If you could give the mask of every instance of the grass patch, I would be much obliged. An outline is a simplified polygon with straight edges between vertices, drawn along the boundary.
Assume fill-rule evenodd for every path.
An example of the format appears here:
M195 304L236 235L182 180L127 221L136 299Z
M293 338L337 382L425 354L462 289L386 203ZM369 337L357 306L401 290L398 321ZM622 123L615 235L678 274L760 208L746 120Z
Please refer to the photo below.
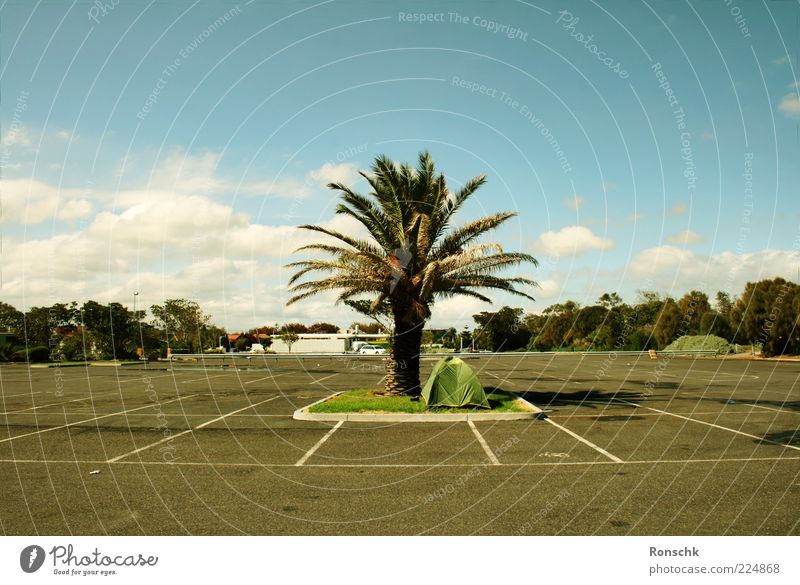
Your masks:
M427 409L426 405L423 400L413 401L407 396L388 396L377 394L381 391L373 389L360 389L347 391L309 409L313 413L405 413L414 414L437 413L490 412L529 412L517 400L515 396L502 390L491 388L485 389L492 410L474 407L450 408L439 408Z

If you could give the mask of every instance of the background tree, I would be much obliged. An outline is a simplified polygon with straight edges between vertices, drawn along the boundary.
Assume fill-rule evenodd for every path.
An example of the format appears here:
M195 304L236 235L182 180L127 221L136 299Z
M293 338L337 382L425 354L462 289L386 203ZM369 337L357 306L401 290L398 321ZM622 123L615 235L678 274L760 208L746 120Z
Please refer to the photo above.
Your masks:
M762 344L762 355L769 356L780 355L785 353L796 354L800 352L800 287L782 278L777 278L753 283L747 283L744 291L732 310L732 320L747 343Z
M0 331L5 332L10 332L20 339L23 339L24 335L24 314L9 304L0 301Z
M734 306L734 302L728 293L723 291L717 291L715 298L715 307L717 312L729 321Z
M79 318L83 327L90 332L100 354L100 359L126 359L134 356L139 334L136 315L120 303L112 302L107 306L91 300L84 303L79 312Z
M607 309L611 309L621 304L622 304L622 298L615 292L609 293L604 293L598 300L598 304L603 307Z
M319 323L315 323L308 327L308 333L327 334L333 334L338 333L339 329L337 325L330 323L321 322Z
M523 314L523 309L504 306L498 312L482 312L472 316L478 326L474 334L477 345L481 349L488 349L492 351L512 351L526 346L532 334L526 329L522 320Z
M211 318L203 313L198 303L184 299L167 299L163 305L152 305L150 309L155 321L154 325L163 332L164 337L171 346L187 350L191 352L197 351L203 347L205 342L214 336L206 328Z
M292 350L292 346L299 340L299 334L290 331L286 331L281 333L281 339L287 346L289 352L290 354Z
M473 336L471 331L465 326L458 334L457 343L457 349L468 349L472 347L473 341Z
M682 334L683 315L676 302L672 299L667 299L664 304L655 326L653 333L658 345L659 349L663 349Z
M539 351L559 350L569 346L573 339L573 328L581 305L573 301L566 301L565 303L553 305L545 309L542 314L545 319L540 331L537 336L532 338L529 347Z
M701 291L692 290L684 295L678 302L678 308L682 315L684 326L684 330L683 335L695 335L700 333L703 316L711 310L707 295Z
M359 330L367 332L371 331L375 333L382 330L387 332L392 330L392 312L391 307L387 300L380 301L376 304L369 300L361 299L344 299L343 303L357 312L370 318L373 322L369 324L355 322L350 325L350 329L355 329L358 324Z
M468 199L485 181L484 175L471 179L456 193L448 189L444 175L436 172L433 161L427 153L421 153L416 170L408 165L398 165L382 155L376 159L371 174L361 173L371 188L369 196L356 193L344 184L329 184L331 188L340 192L342 200L335 210L356 220L369 232L369 239L364 240L321 226L306 225L301 227L333 238L337 242L311 244L300 249L325 253L331 259L302 261L290 264L298 270L290 281L293 303L312 295L332 290L339 291L338 301L370 297L374 308L387 301L391 309L394 327L390 354L387 359L386 391L392 393L407 393L415 396L420 394L419 363L422 331L436 298L464 295L491 302L479 289L494 289L532 298L515 287L536 284L524 277L502 277L498 273L524 262L537 263L532 256L521 253L505 253L498 245L476 244L476 240L514 216L513 212L504 212L480 218L458 228L451 227L454 216ZM326 277L302 282L303 277L314 272L326 273Z
M378 323L354 322L350 324L350 329L355 330L361 333L366 334L376 334L388 331Z
M728 319L722 314L712 309L704 314L700 323L700 334L713 335L724 338L729 341L732 339L732 331Z
M95 343L94 338L91 332L84 327L79 326L73 333L62 341L60 348L64 359L68 361L89 361L98 358L94 352Z

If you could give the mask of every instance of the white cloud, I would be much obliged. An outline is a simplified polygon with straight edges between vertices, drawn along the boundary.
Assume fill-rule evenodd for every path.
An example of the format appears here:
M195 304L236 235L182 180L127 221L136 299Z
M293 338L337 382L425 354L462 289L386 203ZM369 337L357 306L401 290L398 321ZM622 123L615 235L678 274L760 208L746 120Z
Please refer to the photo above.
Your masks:
M6 146L23 146L27 147L32 145L32 140L29 131L25 126L20 124L16 125L12 125L5 133L2 138L2 144Z
M556 232L550 231L542 233L534 243L533 248L536 253L554 256L579 256L593 250L608 250L613 248L613 241L593 234L591 230L584 226L567 226Z
M72 134L69 132L65 130L61 130L61 131L56 132L55 136L56 138L61 140L68 141L72 139Z
M771 63L775 65L784 65L788 64L792 62L792 58L788 55L784 55L780 57L772 60Z
M636 222L641 220L645 218L646 217L644 213L634 213L624 217L625 221L632 222Z
M670 210L672 214L677 215L682 215L688 212L689 207L686 202L680 202L673 205Z
M575 194L573 196L567 197L563 199L563 204L565 208L573 210L578 210L585 202L585 198L579 195Z
M149 178L148 187L154 189L161 189L186 193L205 193L216 192L227 189L228 184L217 176L217 167L220 157L218 153L207 151L197 155L188 155L182 147L174 147L169 152L166 157L159 162Z
M77 219L90 216L92 210L92 204L84 197L84 193L78 189L58 188L37 180L29 179L7 179L2 181L2 188L4 192L3 209L3 224L37 224L45 221Z
M695 253L690 250L669 245L642 250L629 264L627 270L635 276L650 280L653 288L680 292L700 288L712 293L718 290L741 291L747 282L778 276L791 277L800 261L800 253L796 251L771 249L743 254L727 252L709 256Z
M690 230L684 230L667 237L666 241L671 244L685 245L699 243L704 240L703 236Z
M560 283L552 279L547 279L539 282L539 288L534 292L533 296L538 300L547 299L551 299L558 296L561 292L563 287Z
M783 97L781 101L778 105L778 110L782 112L786 116L793 119L800 118L800 94L796 93L789 93Z
M335 164L330 162L326 162L319 168L310 172L309 176L320 184L325 186L329 183L342 183L349 186L358 176L358 168L356 164L352 163L347 163Z

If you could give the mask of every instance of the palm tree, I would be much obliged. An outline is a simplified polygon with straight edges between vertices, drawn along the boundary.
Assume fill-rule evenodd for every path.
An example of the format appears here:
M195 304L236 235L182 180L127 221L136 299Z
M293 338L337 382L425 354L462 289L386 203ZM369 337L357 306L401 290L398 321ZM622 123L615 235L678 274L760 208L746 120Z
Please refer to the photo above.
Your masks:
M517 289L516 285L536 286L535 282L522 277L502 278L497 272L524 262L539 263L529 254L504 252L498 244L477 244L475 240L517 214L510 212L501 212L472 221L460 227L452 227L453 217L466 201L486 180L483 175L471 179L458 191L449 191L443 174L438 174L429 153L422 152L416 170L407 164L397 165L385 156L377 157L369 174L360 172L372 190L368 196L360 195L340 182L327 185L342 195L335 212L352 217L365 227L370 237L363 240L322 226L304 225L299 227L332 237L336 243L314 243L297 249L326 253L331 258L299 261L287 265L298 270L289 281L291 296L287 304L330 290L339 291L337 303L368 295L372 300L371 311L385 311L392 316L394 327L385 383L386 393L418 395L420 391L419 358L423 326L436 299L462 295L492 302L476 289L495 289L533 299L527 294ZM315 272L326 273L323 278L301 282L304 276Z

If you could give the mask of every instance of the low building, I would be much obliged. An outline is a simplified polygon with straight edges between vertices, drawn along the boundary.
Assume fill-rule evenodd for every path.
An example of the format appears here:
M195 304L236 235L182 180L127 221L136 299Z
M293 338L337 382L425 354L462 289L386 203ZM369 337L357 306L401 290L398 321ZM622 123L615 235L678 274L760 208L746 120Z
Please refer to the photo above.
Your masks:
M339 354L348 352L353 350L353 345L355 341L376 342L389 340L389 334L337 333L333 334L317 333L297 333L298 339L291 346L291 352L289 347L280 336L274 336L268 350L278 353L325 353Z

